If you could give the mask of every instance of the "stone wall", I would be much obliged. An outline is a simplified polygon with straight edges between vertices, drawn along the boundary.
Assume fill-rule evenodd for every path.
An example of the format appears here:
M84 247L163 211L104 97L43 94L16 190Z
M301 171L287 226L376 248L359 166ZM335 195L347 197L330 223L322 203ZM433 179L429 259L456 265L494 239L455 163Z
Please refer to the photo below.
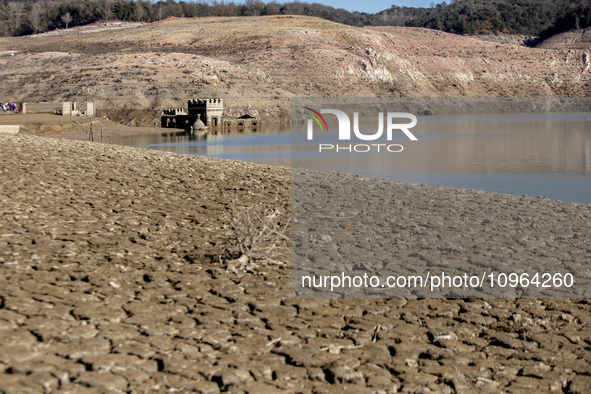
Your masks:
M62 109L62 103L23 103L23 113L27 114L36 113L55 113L53 114L59 113Z
M23 103L22 105L24 114L41 113L61 114L64 116L78 116L82 115L91 116L96 116L94 102L86 102L86 107L82 106L78 107L76 102L62 102L60 103Z

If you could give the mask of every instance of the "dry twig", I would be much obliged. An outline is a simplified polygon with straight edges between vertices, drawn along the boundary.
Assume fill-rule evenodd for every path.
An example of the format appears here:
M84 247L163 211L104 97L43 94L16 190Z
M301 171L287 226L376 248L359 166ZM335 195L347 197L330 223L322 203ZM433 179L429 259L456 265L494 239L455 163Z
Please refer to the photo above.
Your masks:
M255 206L244 209L239 209L234 206L232 208L232 234L220 259L225 262L228 270L236 272L245 270L253 260L260 260L274 262L281 252L289 243L289 237L287 233L290 222L290 216L286 203L276 204L275 208L263 212L257 211Z

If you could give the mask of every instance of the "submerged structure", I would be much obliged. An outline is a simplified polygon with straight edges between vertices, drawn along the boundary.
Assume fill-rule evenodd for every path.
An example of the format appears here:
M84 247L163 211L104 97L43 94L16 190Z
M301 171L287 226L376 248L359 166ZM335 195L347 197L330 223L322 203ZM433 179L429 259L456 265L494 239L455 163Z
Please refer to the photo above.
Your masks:
M161 127L166 128L173 128L189 130L193 132L211 132L216 133L225 129L256 128L260 122L258 118L247 115L238 117L223 115L223 99L193 99L188 101L187 110L180 108L175 108L165 109L161 116Z

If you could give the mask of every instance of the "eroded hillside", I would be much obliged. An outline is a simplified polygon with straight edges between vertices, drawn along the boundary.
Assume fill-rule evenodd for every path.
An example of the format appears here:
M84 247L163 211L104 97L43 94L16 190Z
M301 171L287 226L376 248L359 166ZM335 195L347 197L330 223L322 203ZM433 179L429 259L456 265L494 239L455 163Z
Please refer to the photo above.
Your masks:
M172 19L150 24L97 25L40 35L0 39L0 99L31 102L71 100L96 102L99 109L119 112L118 118L128 124L150 124L156 120L146 115L145 110L157 112L166 107L184 107L189 97L223 97L229 114L256 113L266 121L284 121L289 119L289 98L294 96L587 96L591 92L589 48L531 48L514 44L488 41L419 28L393 27L357 28L310 17L273 16L263 17ZM134 115L134 110L144 110L141 116Z

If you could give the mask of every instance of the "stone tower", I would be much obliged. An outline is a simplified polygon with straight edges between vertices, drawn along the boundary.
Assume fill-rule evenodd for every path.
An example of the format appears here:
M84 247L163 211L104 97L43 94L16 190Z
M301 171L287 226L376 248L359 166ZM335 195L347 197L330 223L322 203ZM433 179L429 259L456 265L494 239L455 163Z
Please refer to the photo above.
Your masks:
M193 118L200 118L208 128L216 128L222 126L223 99L206 99L202 100L188 100L188 108L189 116Z

